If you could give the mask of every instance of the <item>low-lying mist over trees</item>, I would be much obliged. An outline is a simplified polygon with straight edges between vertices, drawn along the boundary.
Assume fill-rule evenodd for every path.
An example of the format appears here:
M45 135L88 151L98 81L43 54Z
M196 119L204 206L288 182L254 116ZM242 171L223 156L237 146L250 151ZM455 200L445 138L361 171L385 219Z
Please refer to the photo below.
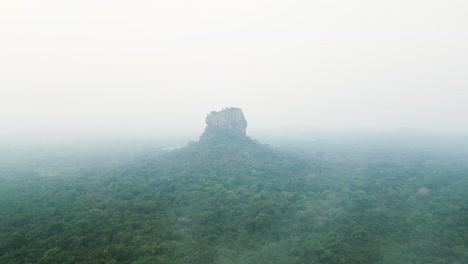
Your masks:
M0 262L11 263L466 263L468 254L468 213L466 191L468 186L466 141L459 140L456 144L444 144L454 139L430 138L421 139L398 137L325 137L311 136L311 140L284 138L268 139L273 148L238 134L215 134L174 150L169 150L165 141L135 141L81 142L77 144L10 145L0 151Z

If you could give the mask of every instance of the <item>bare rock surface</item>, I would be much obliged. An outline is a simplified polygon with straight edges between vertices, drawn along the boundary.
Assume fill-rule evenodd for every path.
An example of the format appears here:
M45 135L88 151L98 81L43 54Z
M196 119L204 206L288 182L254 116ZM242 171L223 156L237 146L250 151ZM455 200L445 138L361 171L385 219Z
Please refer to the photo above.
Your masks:
M241 134L245 136L246 134L247 120L246 122L245 117L240 108L230 107L229 108L225 108L220 111L213 111L207 115L206 120L207 125L203 134L202 137L209 135L211 132L220 128L228 129Z

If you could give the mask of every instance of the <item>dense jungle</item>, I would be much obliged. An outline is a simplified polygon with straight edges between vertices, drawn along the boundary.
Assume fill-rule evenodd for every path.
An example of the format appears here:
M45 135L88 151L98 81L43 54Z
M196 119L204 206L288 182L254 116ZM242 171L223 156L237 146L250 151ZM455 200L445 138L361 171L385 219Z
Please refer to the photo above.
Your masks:
M6 145L1 152L0 191L0 263L285 263L468 263L468 156L463 144L395 139L362 139L273 141L268 145L245 136L223 129L174 150L166 150L157 142L115 142L66 145L54 144L30 146Z

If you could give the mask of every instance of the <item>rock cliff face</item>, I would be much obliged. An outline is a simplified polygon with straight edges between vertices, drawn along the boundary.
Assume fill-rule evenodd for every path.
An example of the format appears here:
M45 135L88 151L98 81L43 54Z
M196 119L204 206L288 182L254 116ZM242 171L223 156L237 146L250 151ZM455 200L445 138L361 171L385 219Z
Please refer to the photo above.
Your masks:
M228 129L232 132L240 133L245 136L246 134L247 121L246 121L241 109L232 107L228 108L225 108L221 111L213 111L207 115L206 120L207 125L203 134L202 137L206 136L212 133L216 130L223 129Z

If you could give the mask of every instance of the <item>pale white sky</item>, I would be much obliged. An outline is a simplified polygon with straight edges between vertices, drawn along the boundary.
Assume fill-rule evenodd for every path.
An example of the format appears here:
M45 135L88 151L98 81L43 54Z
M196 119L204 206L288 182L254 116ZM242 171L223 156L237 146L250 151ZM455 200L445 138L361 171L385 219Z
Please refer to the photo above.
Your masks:
M268 130L323 130L393 131L404 129L414 129L432 132L468 133L468 2L453 0L398 0L386 1L364 0L306 0L202 0L198 1L164 0L155 1L89 0L72 1L50 0L17 0L0 2L0 135L39 133L54 135L87 134L164 135L177 134L198 136L204 128L204 118L208 112L230 106L242 107L249 123L248 134L264 132Z

